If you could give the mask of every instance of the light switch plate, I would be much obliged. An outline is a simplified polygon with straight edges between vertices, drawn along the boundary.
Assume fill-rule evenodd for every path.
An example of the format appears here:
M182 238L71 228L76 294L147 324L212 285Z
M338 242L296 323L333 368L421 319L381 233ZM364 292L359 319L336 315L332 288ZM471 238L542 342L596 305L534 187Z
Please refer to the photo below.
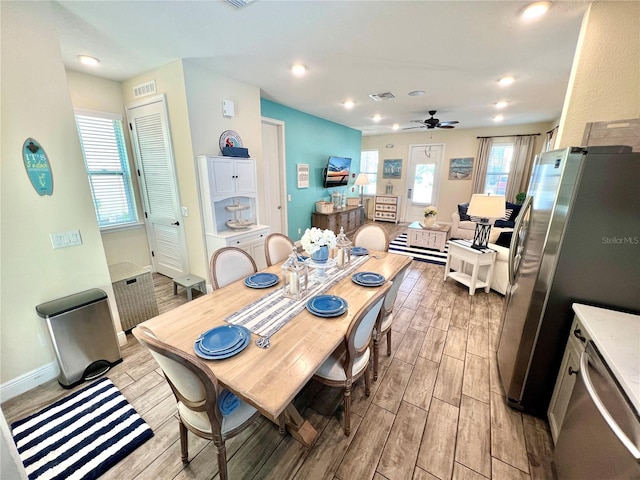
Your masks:
M69 247L82 245L82 240L81 235L79 230L74 230L72 231L62 232L50 233L50 237L53 248L56 249Z

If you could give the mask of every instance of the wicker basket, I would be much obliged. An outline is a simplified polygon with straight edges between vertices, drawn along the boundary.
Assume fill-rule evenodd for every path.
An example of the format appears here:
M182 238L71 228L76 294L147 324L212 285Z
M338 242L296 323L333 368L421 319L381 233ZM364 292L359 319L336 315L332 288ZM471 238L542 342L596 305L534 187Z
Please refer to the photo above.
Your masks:
M125 262L108 266L123 331L127 331L144 321L158 315L158 311L151 272L139 266L129 262Z
M347 200L347 206L356 206L360 205L360 197L348 197Z
M315 203L316 207L316 212L325 214L334 212L333 211L333 203L324 201L319 201Z

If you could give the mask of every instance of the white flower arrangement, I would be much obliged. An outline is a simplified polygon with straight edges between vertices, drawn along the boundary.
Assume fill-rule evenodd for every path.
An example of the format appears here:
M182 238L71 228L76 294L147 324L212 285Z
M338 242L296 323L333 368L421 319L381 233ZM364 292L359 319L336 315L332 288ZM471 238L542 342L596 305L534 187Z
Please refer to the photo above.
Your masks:
M331 249L336 247L336 236L334 232L328 229L324 230L315 227L306 230L300 241L303 248L310 255L316 252L321 246L327 246Z
M437 215L437 208L433 206L429 206L424 209L424 217L435 216Z

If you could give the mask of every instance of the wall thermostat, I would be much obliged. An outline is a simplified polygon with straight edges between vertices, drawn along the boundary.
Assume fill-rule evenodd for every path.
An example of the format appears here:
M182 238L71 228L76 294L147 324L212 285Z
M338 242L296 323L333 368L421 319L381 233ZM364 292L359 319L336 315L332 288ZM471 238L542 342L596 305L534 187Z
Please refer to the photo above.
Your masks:
M223 112L223 116L228 117L233 117L234 115L234 102L230 100L223 100L222 102Z

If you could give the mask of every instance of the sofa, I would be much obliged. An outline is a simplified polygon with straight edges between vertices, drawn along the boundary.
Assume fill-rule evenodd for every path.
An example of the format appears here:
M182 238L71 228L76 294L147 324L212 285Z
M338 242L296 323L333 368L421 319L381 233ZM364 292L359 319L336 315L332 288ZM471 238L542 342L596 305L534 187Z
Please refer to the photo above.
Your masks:
M493 219L493 226L491 229L488 247L496 251L497 253L492 280L490 286L491 289L505 296L508 283L508 262L510 235L508 232L512 232L516 219L520 212L521 205L506 202L505 209L505 216L501 219ZM468 204L458 204L458 210L453 213L450 231L451 238L473 240L476 224L467 214ZM455 270L460 270L460 265L452 264L452 268Z
M458 204L458 208L451 216L450 238L459 239L473 240L476 224L467 213L468 203ZM490 219L493 224L490 234L489 243L495 243L502 232L512 231L515 221L521 209L521 205L506 202L505 207L505 217L498 219Z

